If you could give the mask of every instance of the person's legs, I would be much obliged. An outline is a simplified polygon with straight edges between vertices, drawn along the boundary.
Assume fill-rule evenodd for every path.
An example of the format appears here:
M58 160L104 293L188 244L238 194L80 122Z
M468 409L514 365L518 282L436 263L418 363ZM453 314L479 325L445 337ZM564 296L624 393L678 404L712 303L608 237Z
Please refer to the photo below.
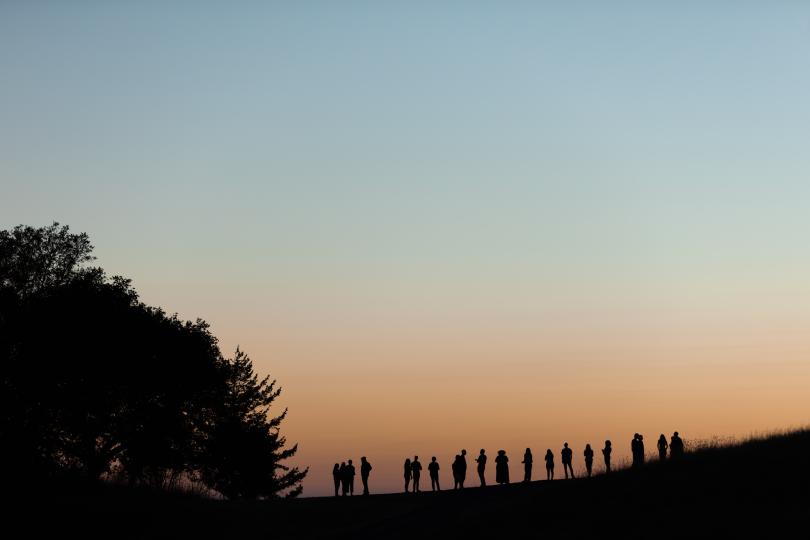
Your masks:
M368 485L368 477L363 475L362 479L363 487L363 495L367 495L369 494Z

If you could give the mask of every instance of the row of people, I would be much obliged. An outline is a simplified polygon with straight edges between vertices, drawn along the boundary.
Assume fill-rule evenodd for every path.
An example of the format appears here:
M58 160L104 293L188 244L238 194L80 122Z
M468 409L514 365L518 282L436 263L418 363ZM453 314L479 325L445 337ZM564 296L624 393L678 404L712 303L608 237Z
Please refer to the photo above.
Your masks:
M336 498L342 490L342 496L353 496L354 492L354 479L356 475L356 470L351 459L347 463L335 464L333 470L333 478ZM371 465L364 455L361 459L361 478L363 486L363 495L369 495L368 482L369 476L372 469Z
M333 471L336 497L341 487L343 495L353 495L355 470L351 459L347 463L335 464ZM413 459L407 458L403 466L405 486L405 492L421 492L420 480L423 467L417 455ZM684 443L676 431L668 443L665 436L661 434L657 444L660 460L666 459L668 450L671 458L678 458L684 453ZM467 471L466 450L462 449L455 457L451 466L454 482L454 489L463 489ZM499 450L495 459L496 469L496 484L510 484L508 463L509 459L504 450ZM631 443L632 461L634 468L644 464L644 449L643 436L636 432ZM566 441L560 453L565 479L574 478L573 461L573 451ZM427 467L431 483L431 491L440 491L439 471L441 467L434 455ZM481 487L486 487L485 472L488 458L483 448L475 460ZM524 483L532 480L533 456L530 448L526 448L522 463L524 467ZM363 494L368 495L368 478L372 467L365 457L361 457L361 477L363 484ZM590 444L587 443L583 453L587 477L592 476L594 452ZM606 439L602 452L606 473L611 473L612 442ZM544 458L548 481L554 479L554 453L548 448Z

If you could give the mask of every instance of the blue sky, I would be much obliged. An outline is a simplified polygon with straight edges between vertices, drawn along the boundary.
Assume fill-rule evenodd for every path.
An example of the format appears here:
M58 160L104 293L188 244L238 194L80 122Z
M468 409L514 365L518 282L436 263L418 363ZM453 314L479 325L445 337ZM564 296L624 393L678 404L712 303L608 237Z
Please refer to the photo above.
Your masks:
M300 401L289 419L292 436L311 446L328 443L314 436L317 399L341 376L324 361L338 352L346 365L374 365L364 342L371 334L380 350L405 350L415 339L429 342L423 365L452 366L463 360L453 344L462 341L481 350L518 339L546 371L537 329L557 325L578 330L548 337L558 347L603 340L608 333L624 344L649 331L670 356L676 344L694 345L689 362L719 362L710 342L742 347L750 381L760 380L774 354L795 363L782 371L787 386L810 379L799 358L806 358L810 267L810 5L805 2L222 2L88 2L3 2L0 6L0 227L60 221L91 235L104 268L131 277L145 300L187 317L206 317L227 348L241 342L264 369L272 369ZM808 405L797 389L783 394L778 416L733 425L744 430L801 420L783 415ZM706 403L697 402L693 431L729 417L705 418ZM388 359L391 373L410 365L405 356ZM728 388L722 399L735 404L740 388ZM363 392L348 378L342 387ZM395 396L399 386L378 385ZM681 388L701 382L677 379Z

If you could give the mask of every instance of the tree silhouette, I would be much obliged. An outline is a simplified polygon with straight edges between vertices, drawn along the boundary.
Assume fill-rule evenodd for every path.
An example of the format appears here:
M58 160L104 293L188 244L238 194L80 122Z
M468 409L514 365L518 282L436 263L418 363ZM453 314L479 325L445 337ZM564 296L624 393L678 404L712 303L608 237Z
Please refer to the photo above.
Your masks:
M205 320L189 322L142 303L129 280L119 277L108 278L101 268L84 266L93 259L87 234L74 235L56 223L39 229L21 226L0 233L0 458L21 476L74 473L96 481L117 468L131 484L166 486L185 474L196 476L227 497L273 497L286 490L296 496L306 472L287 468L281 462L295 453L297 446L285 450L279 426L287 411L276 417L268 416L269 407L280 391L266 378L259 382L246 355L238 349L233 359L224 358Z
M216 422L209 434L203 470L203 477L209 485L229 498L249 498L273 496L283 490L290 490L287 496L296 496L301 493L301 483L307 472L285 466L281 462L297 453L297 444L285 450L286 439L280 435L279 428L287 413L286 408L279 416L269 416L269 408L281 391L275 380L270 381L269 376L259 380L253 370L252 363L247 354L237 348L235 356L222 362L221 367L225 384L223 399L218 401L216 409Z

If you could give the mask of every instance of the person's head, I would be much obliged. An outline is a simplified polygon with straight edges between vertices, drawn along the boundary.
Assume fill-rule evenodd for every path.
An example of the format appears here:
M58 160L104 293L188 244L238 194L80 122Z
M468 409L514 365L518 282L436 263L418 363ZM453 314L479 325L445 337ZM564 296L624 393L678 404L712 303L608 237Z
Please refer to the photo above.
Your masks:
M406 458L405 463L407 465L409 465L411 462L410 458Z
M564 448L568 448L568 444L566 441L564 444Z
M674 432L674 437L678 437L679 435L677 431Z
M639 434L637 433L635 433L633 438L636 439L640 438L639 437Z
M484 455L485 453L485 449L480 449L480 455Z
M414 460L412 461L418 461L418 456L414 456Z
M353 463L351 459L349 459L348 462L349 465L353 465L351 464Z
M346 463L345 462L341 462L341 467L345 467Z
M639 434L638 437L638 438L640 441L643 440L643 435Z
M586 444L586 450L591 450L591 446L590 444Z
M498 454L501 455L505 455L505 450L502 450L502 449L498 451Z
M659 438L662 440L665 440L666 438L664 434L661 434Z
M551 455L553 456L552 450L551 449L547 449L546 455L547 453L547 455Z
M605 442L605 446L607 447L611 447L612 444L610 440L606 440Z
M335 462L334 469L339 469L339 465L340 464L336 463Z
M431 459L432 462L436 462L437 460L437 459L434 455Z
M361 458L361 462L366 462L367 458L364 456L362 457Z
M465 449L462 449L461 454L463 456L465 456L467 452L466 451Z
M530 454L531 452L530 448L526 448L525 453Z

